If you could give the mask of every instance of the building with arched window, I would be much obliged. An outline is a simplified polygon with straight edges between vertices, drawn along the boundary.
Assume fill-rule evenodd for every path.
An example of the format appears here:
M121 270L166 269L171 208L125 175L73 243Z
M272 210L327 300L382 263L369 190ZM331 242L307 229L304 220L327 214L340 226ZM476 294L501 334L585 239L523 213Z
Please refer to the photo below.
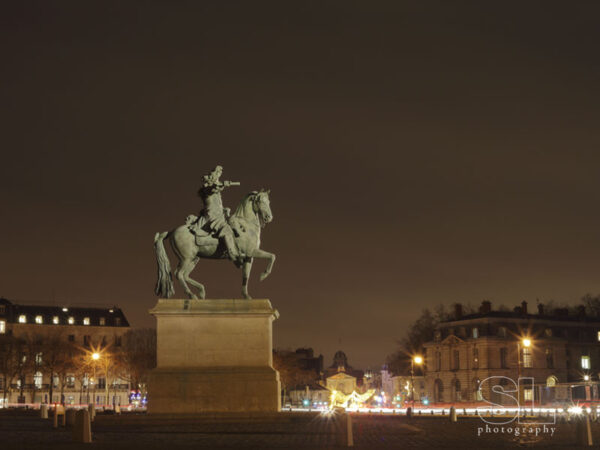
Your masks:
M587 315L582 305L575 314L563 308L545 312L543 305L539 304L537 314L528 313L526 301L513 310L493 311L489 301L484 301L477 313L462 315L462 306L457 304L453 316L440 323L434 333L434 340L425 344L425 377L428 394L435 402L478 402L486 399L497 401L502 405L512 401L508 395L495 395L492 391L493 383L504 381L507 387L515 386L519 376L534 379L533 385L522 383L521 401L534 401L538 404L578 400L599 400L600 346L600 317Z

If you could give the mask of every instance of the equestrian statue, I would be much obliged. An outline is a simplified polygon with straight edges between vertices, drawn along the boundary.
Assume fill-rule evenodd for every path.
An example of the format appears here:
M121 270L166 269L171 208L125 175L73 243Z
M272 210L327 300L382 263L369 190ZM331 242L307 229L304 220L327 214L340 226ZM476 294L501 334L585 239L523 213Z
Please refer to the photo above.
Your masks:
M222 167L218 165L211 173L203 177L203 182L198 194L202 199L204 207L198 215L187 216L186 223L170 231L155 234L154 243L158 266L158 278L155 290L156 294L163 298L171 298L174 292L170 263L163 242L167 237L179 261L174 274L183 287L188 297L194 299L198 298L189 285L196 288L200 298L205 299L205 287L189 276L200 259L230 259L237 267L242 269L242 296L247 299L251 298L248 292L248 281L254 257L269 260L266 269L260 276L261 282L271 273L275 260L275 254L260 249L260 240L261 228L274 219L270 207L269 191L252 191L244 197L232 215L229 208L223 206L221 193L226 187L239 186L240 182L221 181Z

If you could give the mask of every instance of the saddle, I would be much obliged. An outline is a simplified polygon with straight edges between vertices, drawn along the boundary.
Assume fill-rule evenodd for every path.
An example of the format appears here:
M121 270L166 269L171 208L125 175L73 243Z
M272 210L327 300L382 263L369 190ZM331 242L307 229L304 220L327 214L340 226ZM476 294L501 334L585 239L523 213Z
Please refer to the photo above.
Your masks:
M218 236L215 235L216 231L210 228L208 219L203 215L198 216L191 214L186 217L185 223L188 229L195 237L195 241L198 246L205 246L213 244L206 239L211 237L218 240ZM246 231L242 224L234 217L228 217L227 221L234 233L235 238L239 237L242 233Z

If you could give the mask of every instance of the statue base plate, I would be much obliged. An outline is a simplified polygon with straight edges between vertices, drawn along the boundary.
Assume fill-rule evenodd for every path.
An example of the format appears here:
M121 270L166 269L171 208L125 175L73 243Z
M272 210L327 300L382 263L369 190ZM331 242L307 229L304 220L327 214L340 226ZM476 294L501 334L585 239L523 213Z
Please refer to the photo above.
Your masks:
M279 374L272 366L272 321L278 317L278 313L267 299L253 300L185 300L159 299L157 305L149 312L157 318L157 368L150 373L148 384L148 412L152 414L200 413L215 412L275 412L280 410L280 385Z

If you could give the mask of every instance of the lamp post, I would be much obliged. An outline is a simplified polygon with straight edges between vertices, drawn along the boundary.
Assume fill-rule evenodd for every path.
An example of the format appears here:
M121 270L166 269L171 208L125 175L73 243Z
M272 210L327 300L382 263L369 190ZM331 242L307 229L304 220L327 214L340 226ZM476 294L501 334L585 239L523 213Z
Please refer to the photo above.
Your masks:
M93 390L93 402L95 406L96 404L96 375L96 363L100 358L100 354L97 352L95 352L91 354L91 358L93 362L93 381L94 385Z
M519 406L521 403L522 398L521 391L521 386L520 382L521 374L521 344L525 348L531 348L531 340L528 338L523 338L517 342L517 355L518 363L517 367L518 377L517 384L518 382L518 396Z
M418 364L419 365L423 363L423 358L420 356L414 356L411 360L411 392L412 410L414 410L414 364Z

